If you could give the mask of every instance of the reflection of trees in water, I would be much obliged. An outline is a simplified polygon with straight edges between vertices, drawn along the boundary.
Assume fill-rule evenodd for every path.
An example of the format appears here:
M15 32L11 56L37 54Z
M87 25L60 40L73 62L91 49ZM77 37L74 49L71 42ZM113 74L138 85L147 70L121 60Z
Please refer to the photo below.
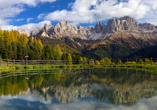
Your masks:
M157 95L156 89L157 85L156 83L157 75L150 73L146 73L145 71L129 70L125 69L121 69L119 73L119 69L113 69L115 70L109 69L104 70L102 69L98 69L94 72L96 75L94 79L96 80L100 80L100 81L110 85L114 88L113 89L112 91L106 89L100 90L96 92L95 93L98 99L103 100L105 100L107 97L109 101L114 104L122 104L131 105L135 103L141 98L146 97L144 98L149 98ZM101 74L105 72L106 70L106 74Z
M104 68L106 69L96 69L66 70L61 70L57 69L51 70L38 70L26 71L17 73L13 72L7 73L1 73L0 88L0 97L2 94L7 95L11 94L13 96L18 94L25 93L30 87L32 91L37 91L46 99L57 98L60 102L64 103L69 102L72 98L77 97L81 97L92 96L96 95L97 100L103 100L108 99L111 103L116 104L122 104L131 105L137 102L139 99L144 97L149 98L157 95L155 87L156 88L157 87L156 82L157 76L153 74L147 73L142 71L123 69L108 69ZM92 86L96 84L101 87L94 86ZM9 77L6 76L8 75ZM4 76L5 78L2 77Z
M128 90L110 90L106 89L100 90L95 91L93 94L96 94L97 99L100 100L104 100L108 98L108 101L109 99L110 103L115 104L124 104L129 106L130 105L134 104L141 98L150 98L157 95L156 87L152 86L151 87L145 86L147 87L142 87L137 89L136 87L136 89Z

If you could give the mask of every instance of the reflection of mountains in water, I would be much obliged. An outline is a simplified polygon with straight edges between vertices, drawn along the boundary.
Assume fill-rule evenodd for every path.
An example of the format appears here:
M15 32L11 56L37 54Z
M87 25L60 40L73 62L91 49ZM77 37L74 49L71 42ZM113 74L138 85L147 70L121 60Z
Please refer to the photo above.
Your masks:
M45 100L51 100L52 98L56 98L59 102L66 103L71 101L71 99L79 97L89 97L97 95L95 96L99 100L103 100L108 99L111 103L118 104L123 103L121 104L131 105L135 103L141 98L146 97L144 98L149 98L157 95L156 89L157 85L156 82L157 76L153 74L135 70L125 69L94 69L92 70L88 69L84 69L82 70L55 70L33 71L26 71L22 73L18 74L25 74L25 76L29 78L30 79L27 79L28 82L38 76L42 76L44 79L42 80L42 84L39 86L35 86L29 87L32 89L28 89L27 92L21 92L21 94L23 93L24 94L28 93L35 94L35 95L45 97ZM32 76L32 74L36 74L34 73L39 74L36 76ZM50 74L51 75L46 75L46 74ZM10 72L9 75L11 74ZM16 74L15 72L14 75Z

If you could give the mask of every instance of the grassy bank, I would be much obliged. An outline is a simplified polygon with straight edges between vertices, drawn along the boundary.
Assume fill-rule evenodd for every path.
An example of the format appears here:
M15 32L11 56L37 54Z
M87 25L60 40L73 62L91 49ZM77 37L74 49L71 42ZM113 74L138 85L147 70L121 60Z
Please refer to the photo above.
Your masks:
M131 64L127 65L125 64L121 64L105 65L83 65L77 64L79 65L16 65L4 66L0 66L0 72L7 71L11 71L23 69L35 69L42 68L40 69L53 68L79 68L77 69L82 68L106 68L104 67L110 68L108 67L115 68L126 68L139 69L143 70L157 73L157 65L145 64L147 65L143 64Z

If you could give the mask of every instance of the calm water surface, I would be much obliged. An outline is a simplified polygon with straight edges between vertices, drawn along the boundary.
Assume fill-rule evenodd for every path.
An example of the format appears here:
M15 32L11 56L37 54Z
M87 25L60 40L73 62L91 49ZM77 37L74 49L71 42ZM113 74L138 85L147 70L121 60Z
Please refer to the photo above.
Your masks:
M105 110L138 110L157 110L157 75L152 73L147 72L138 70L126 69L117 69L105 68L103 69L92 69L70 70L62 70L58 69L44 70L37 70L9 72L1 73L0 76L0 110Z

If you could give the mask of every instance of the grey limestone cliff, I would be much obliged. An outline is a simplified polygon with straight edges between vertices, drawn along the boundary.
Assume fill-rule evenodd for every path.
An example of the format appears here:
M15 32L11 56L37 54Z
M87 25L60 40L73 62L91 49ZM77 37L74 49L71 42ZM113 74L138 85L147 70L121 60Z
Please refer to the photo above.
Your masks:
M32 36L37 34L42 31L44 33L41 33L42 38L43 37L47 37L52 38L59 39L63 37L77 38L86 39L98 39L102 37L104 37L106 38L111 36L112 34L120 32L124 32L134 34L140 34L144 35L149 33L150 34L155 34L156 36L157 30L157 26L154 25L149 23L139 24L138 23L135 19L128 16L124 16L123 18L118 18L110 19L106 26L105 24L100 22L96 24L94 28L92 27L84 27L80 26L76 27L77 26L73 26L68 22L64 21L64 20L60 22L54 26L46 24L45 24L43 28L38 28L34 30L30 31L26 31L22 29L17 30L21 33L27 34L28 36ZM43 31L41 30L45 30Z

